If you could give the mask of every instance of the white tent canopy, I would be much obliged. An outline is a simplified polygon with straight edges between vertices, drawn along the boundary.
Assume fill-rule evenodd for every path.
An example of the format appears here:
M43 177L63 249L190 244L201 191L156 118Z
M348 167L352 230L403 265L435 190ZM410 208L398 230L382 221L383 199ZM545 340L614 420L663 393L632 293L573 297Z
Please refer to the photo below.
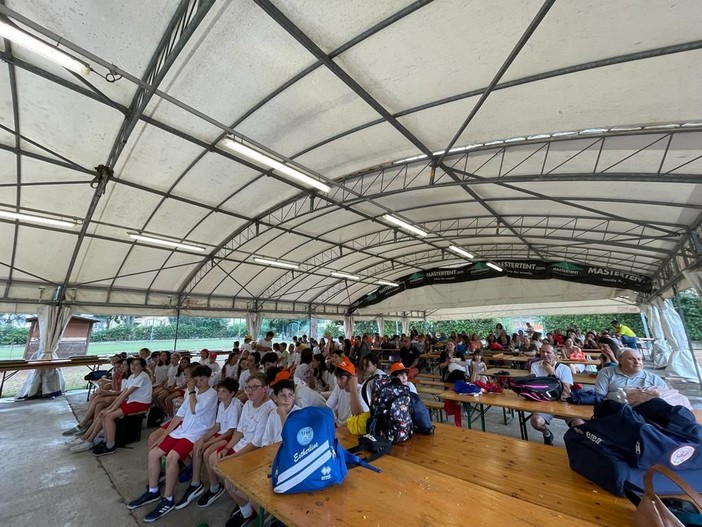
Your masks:
M481 261L531 258L584 263L647 276L662 289L695 259L702 215L702 92L699 88L702 42L698 0L632 2L464 1L279 0L106 2L6 0L0 8L4 20L73 56L93 70L88 75L74 74L19 43L0 38L0 240L0 303L4 310L26 312L57 299L77 312L240 316L252 312L342 318L351 302L378 288L378 280L392 281L419 270L467 261L448 247L461 246ZM409 302L423 311L476 308L479 297L491 309L543 309L538 305L595 302L592 309L631 309L635 296L621 303L619 291L586 291L552 281L501 287L489 282L469 286L497 288L501 296L449 294L431 287ZM240 143L297 169L330 188L327 193L241 153ZM389 213L428 233L420 237L388 221ZM296 269L275 267L260 258L296 265ZM66 223L36 224L31 215ZM358 279L332 276L332 272L349 273Z

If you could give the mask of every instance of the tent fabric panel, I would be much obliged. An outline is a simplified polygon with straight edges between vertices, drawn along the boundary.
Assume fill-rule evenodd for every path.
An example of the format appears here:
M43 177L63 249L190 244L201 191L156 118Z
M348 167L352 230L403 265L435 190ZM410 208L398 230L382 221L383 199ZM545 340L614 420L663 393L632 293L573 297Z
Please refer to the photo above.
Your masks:
M164 80L164 85L169 94L228 125L241 116L267 94L314 62L312 56L257 6L251 2L225 2L215 5L181 52ZM172 107L165 116L159 108L158 118L176 122Z
M495 73L495 64L506 58L540 7L539 1L525 0L510 3L509 8L495 8L495 4L486 0L475 2L435 2L408 16L342 54L336 61L382 104L393 113L444 97L454 95L454 86L460 86L462 92L487 86ZM436 81L450 74L453 81L445 84ZM481 53L465 53L479 48ZM412 47L413 53L407 53L407 45Z
M702 173L702 160L699 159L699 145L702 144L702 132L693 132L689 133L676 135L672 138L668 154L660 169L664 173L678 173L689 174L691 173L698 174Z
M701 51L689 51L672 55L647 59L561 76L497 91L492 93L456 144L469 144L474 142L546 132L579 130L606 125L612 126L635 123L656 123L689 119L689 108L700 106L702 95L696 87L696 64L700 62ZM509 123L508 131L503 123Z
M73 185L67 186L61 186L60 183L67 182L84 181L87 188L92 179L91 175L57 165L52 165L40 160L34 159L28 156L22 156L22 183L28 183L49 182L57 184L53 187L59 189L59 192L68 194L72 193L75 188L81 188ZM5 169L11 169L13 173L16 167L15 163L11 163ZM21 147L24 152L27 148L27 142L21 140ZM15 155L4 151L0 151L0 156L4 154ZM0 161L0 168L5 164ZM47 154L43 150L41 154ZM2 172L0 172L0 179L2 176Z
M119 60L120 66L137 75L141 74L146 67L150 58L150 50L155 49L158 42L173 14L174 4L168 0L154 0L133 10L133 4L127 0L121 0L105 4L101 2L90 6L79 0L70 0L62 2L12 2L12 9L62 35L73 42L113 61L117 59L114 52L119 49Z
M542 72L572 65L575 57L582 63L629 53L697 40L699 36L699 28L695 21L699 16L699 7L694 0L687 0L676 4L675 9L656 1L610 3L603 0L589 0L582 2L556 2L534 33L525 49L520 53L505 75L505 80L511 80ZM675 27L675 31L669 31L670 27Z
M97 281L101 284L108 285L117 272L121 263L132 245L128 243L116 243L112 241L95 238L88 238L82 245L76 258L76 262L71 280L80 284Z
M578 299L571 301L576 304L593 300L609 300L613 309L619 304L624 308L638 310L634 302L636 294L630 291L604 287L598 287L560 280L548 280L548 287L543 287L543 282L538 280L529 280L506 277L494 278L454 284L441 284L406 290L389 298L382 302L359 310L362 313L385 313L399 311L415 311L451 309L461 306L463 311L467 308L475 307L487 311L494 309L500 311L497 307L500 298L509 298L511 304L527 306L533 304L557 306L566 299ZM631 300L625 304L618 300L622 298ZM501 304L500 308L512 309ZM611 302L616 297L617 301Z
M225 201L227 197L236 192L259 176L261 172L245 166L217 153L206 153L184 176L176 185L173 192L177 195L214 207ZM193 152L187 158L190 164L195 157Z
M377 2L373 0L357 0L351 3L340 0L318 0L301 4L293 0L276 0L275 4L286 16L321 48L328 53L390 16L412 3L407 0L387 0L383 2Z
M52 231L52 232L39 228L22 225L18 231L17 251L15 257L15 266L25 271L39 276L45 279L58 282L63 282L68 264L70 261L77 238L74 233ZM37 248L41 248L41 257L37 257Z
M217 245L223 241L229 234L235 231L245 224L245 220L228 215L217 213L208 213L206 217L200 222L188 236L194 240L205 240L213 245Z
M22 188L20 204L22 209L46 210L47 205L50 206L49 212L54 215L61 216L68 216L80 219L84 217L91 201L94 191L87 182L83 185L57 186L52 185L48 186L26 186Z
M321 174L334 179L350 173L386 162L390 159L397 159L416 154L416 148L389 124L381 123L335 140L303 155L295 160Z
M344 131L374 120L380 117L372 108L326 68L320 67L271 100L238 126L237 130L249 137L266 137L268 147L277 152L290 155Z
M166 199L158 207L151 218L145 226L143 230L178 239L187 237L189 239L189 233L196 224L205 218L208 213L207 209L172 199ZM189 240L203 245L205 241L194 240Z
M115 183L108 185L106 192L99 202L93 217L100 222L122 226L128 229L141 229L161 200L161 196L123 185Z
M283 201L294 196L300 192L299 189L293 186L284 179L279 180L269 176L266 176L237 191L236 195L231 198L227 203L223 205L223 208L243 214L250 217L254 217L268 210L272 204L270 201L271 196L275 196L277 200Z
M179 287L190 274L200 264L200 260L194 261L192 256L185 260L185 255L179 259L170 258L165 264L166 269L159 271L152 284L151 288L155 290L168 291L178 291ZM191 260L193 263L189 265L183 265Z
M122 179L140 184L157 190L168 191L176 183L175 178L179 177L202 150L199 146L150 125L137 126L137 130L131 136L115 169L116 176Z
M17 87L22 96L19 100L19 111L22 134L81 165L90 168L105 163L123 119L122 114L110 107L86 98L25 71L16 69Z

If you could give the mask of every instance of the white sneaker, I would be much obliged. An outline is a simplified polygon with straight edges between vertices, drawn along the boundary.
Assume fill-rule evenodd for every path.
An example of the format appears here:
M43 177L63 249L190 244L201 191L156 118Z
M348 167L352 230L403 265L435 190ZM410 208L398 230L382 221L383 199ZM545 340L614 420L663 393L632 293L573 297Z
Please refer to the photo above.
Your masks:
M67 440L65 444L69 447L74 446L83 442L84 442L84 440L81 436L77 436Z
M78 452L82 452L90 450L93 446L93 443L88 441L83 441L69 448L70 451L75 453Z

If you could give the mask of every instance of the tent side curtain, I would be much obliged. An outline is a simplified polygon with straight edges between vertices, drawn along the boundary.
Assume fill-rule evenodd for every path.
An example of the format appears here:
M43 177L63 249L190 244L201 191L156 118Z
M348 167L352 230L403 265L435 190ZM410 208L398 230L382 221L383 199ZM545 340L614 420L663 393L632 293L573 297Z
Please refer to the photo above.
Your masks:
M36 359L47 360L58 358L57 351L64 332L71 318L71 308L48 305L41 307L38 313L39 335L39 346L37 352L32 358ZM50 369L32 370L15 399L22 399L35 396L40 393L45 396L59 394L65 390L65 380L61 369Z
M246 315L247 330L252 337L255 342L256 340L257 342L263 319L262 314L255 312L247 312Z

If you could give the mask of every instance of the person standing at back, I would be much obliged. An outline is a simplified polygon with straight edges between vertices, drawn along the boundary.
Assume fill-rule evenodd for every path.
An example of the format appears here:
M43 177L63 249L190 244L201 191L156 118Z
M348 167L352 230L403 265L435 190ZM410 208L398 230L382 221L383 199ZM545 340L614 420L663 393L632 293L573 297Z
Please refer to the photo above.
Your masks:
M420 357L420 353L416 346L412 345L409 337L405 335L402 337L400 350L399 353L400 359L403 364L408 370L408 376L410 380L413 380L419 372L418 368Z
M617 319L611 321L611 324L615 332L619 337L623 345L628 348L634 349L638 349L638 339L634 331L629 327L620 323Z

